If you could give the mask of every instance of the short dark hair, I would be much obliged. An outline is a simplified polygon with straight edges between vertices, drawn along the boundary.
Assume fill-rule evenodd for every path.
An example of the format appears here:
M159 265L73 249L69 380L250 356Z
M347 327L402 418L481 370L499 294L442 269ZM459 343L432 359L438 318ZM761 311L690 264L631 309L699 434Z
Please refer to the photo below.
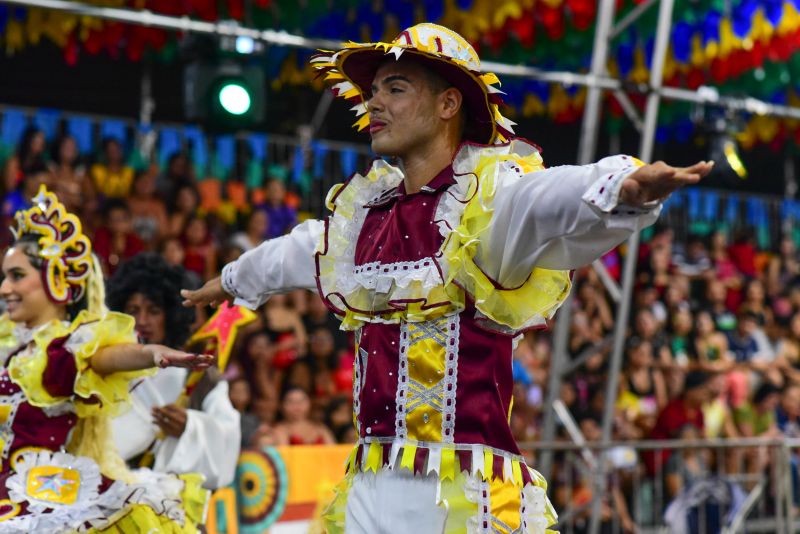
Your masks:
M104 217L108 218L113 211L117 210L121 210L129 214L131 213L130 208L124 200L116 198L110 198L105 200L102 212Z

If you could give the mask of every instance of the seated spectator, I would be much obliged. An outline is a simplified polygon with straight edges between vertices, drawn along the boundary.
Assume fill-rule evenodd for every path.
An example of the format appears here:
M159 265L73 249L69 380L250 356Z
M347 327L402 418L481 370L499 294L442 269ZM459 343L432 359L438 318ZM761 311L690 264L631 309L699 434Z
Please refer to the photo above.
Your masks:
M53 178L51 171L43 162L29 167L23 176L18 186L5 195L2 206L2 212L4 223L4 228L8 227L17 211L30 208L33 197L38 193L40 187L44 185L49 188L51 187Z
M300 316L294 309L288 306L288 298L286 294L271 296L263 308L263 318L265 329L276 343L276 353L274 365L279 369L286 369L296 358L306 355L308 338Z
M748 312L755 317L759 327L764 328L767 324L771 324L773 320L772 310L767 306L765 289L760 279L754 279L749 281L745 287L742 303L739 308L739 312Z
M179 236L183 235L189 219L195 215L198 209L200 201L199 193L195 187L187 184L177 188L173 196L169 197L168 208L169 216L166 235L171 236Z
M336 442L330 430L322 424L310 420L311 406L311 401L307 392L298 387L289 387L284 393L281 404L282 421L276 424L274 429L277 445L315 445L332 444Z
M352 417L352 403L347 397L336 397L329 403L325 410L324 423L330 429L332 429L337 443L354 443L358 440Z
M714 278L706 281L705 300L705 304L714 321L717 330L724 332L731 332L736 326L736 316L727 305L727 291L723 282L718 279Z
M87 173L86 167L81 161L76 141L72 136L66 135L59 138L53 145L52 160L50 167L53 174L53 190L69 211L85 214L90 213L95 206L95 194L93 185Z
M781 385L785 380L793 384L800 384L800 313L795 313L791 318L787 334L783 339L779 349L777 358L775 363L778 370L778 384Z
M781 390L768 382L761 385L755 393L752 399L742 405L733 412L738 431L743 437L778 437L779 433L776 416L776 411L781 401Z
M782 436L788 438L796 438L800 437L800 386L790 384L785 387L781 395L780 403L776 410L776 425Z
M702 406L705 430L703 437L710 438L735 438L739 435L728 400L727 379L725 375L720 373L711 373L711 377L707 384L709 398Z
M659 355L660 359L658 363L664 371L670 398L678 396L686 373L689 369L692 361L696 360L695 347L692 342L691 335L694 326L693 321L693 314L688 304L683 302L673 307L669 322L668 337L668 350L662 350ZM668 292L676 290L672 286Z
M654 360L651 344L647 341L636 338L630 338L626 352L627 360L621 383L621 392L617 402L617 407L622 410L625 417L633 424L641 429L641 436L647 435L653 428L657 415L667 404L667 390L665 381L660 369L654 366Z
M263 237L267 239L278 237L290 231L297 223L297 214L295 209L288 206L285 201L286 193L286 188L283 182L279 179L275 178L270 178L265 187L265 194L264 203L257 208L266 211L268 217L269 225L266 233Z
M665 465L665 484L666 494L669 500L676 498L683 490L691 486L695 482L704 480L711 474L710 463L711 458L708 450L688 447L682 449L678 452L671 454ZM689 442L698 440L702 438L700 430L691 424L686 424L677 431L675 438Z
M758 320L757 316L749 312L744 311L737 315L737 326L735 330L727 333L729 348L734 357L735 361L740 364L746 364L750 363L758 352L758 346L754 334L758 327Z
M575 532L588 533L592 509L591 503L597 490L595 481L585 469L565 468L553 478L559 482L555 486L554 502L558 506L576 510L577 516L574 524ZM600 532L619 532L630 534L637 532L637 527L630 513L628 503L622 490L622 477L619 469L612 469L606 475L602 485L600 498L601 502ZM579 415L576 422L587 442L596 443L602 438L602 432L595 415L590 412L586 412Z
M669 344L672 361L666 362L671 366L677 366L683 368L687 367L690 361L696 358L695 349L692 343L691 334L694 327L694 316L689 306L685 304L673 310L670 323L670 329Z
M611 330L614 324L613 314L604 292L602 284L597 277L593 269L586 272L586 279L579 284L576 291L576 301L590 320L590 327L593 333L598 337L602 337L604 333Z
M4 172L4 191L9 192L17 190L26 174L30 174L33 169L40 168L46 164L46 139L43 131L35 127L31 126L25 129L17 146L16 153L6 161Z
M788 287L794 279L800 276L800 259L797 252L796 244L790 235L784 235L780 241L779 250L779 254L771 258L768 268L767 275L767 292L770 297L776 297L780 295L786 287Z
M307 300L307 313L303 315L302 319L306 332L312 331L317 327L325 327L332 333L333 337L335 350L337 353L348 348L349 344L346 333L340 329L341 322L330 312L317 292L306 292Z
M90 173L94 187L98 194L106 198L123 199L129 195L133 181L134 173L133 169L125 164L123 148L120 142L114 138L108 138L103 141L103 152L101 161L91 166Z
M752 228L746 228L739 231L736 236L733 243L728 249L730 257L740 273L749 279L753 279L757 276L756 261L757 250L754 241L755 236Z
M193 187L195 183L194 168L187 153L180 151L171 154L168 160L166 170L157 178L156 187L160 195L164 198L169 199L173 198L179 189L186 186Z
M266 210L254 209L249 213L246 221L244 230L233 235L230 241L244 252L246 252L258 246L263 240L269 228L269 219Z
M185 254L183 266L188 270L195 273L204 280L208 280L217 275L217 250L208 229L208 224L205 218L195 215L187 220L182 238Z
M639 281L641 285L650 286L654 287L657 291L659 295L663 296L672 281L671 273L673 268L671 264L671 247L663 245L651 248L649 260L647 264L647 268L642 271L639 276Z
M686 247L677 248L673 251L672 262L677 272L692 279L704 278L710 274L713 266L704 242L702 237L695 235L690 235L686 243Z
M167 227L167 216L165 204L157 193L155 173L156 167L152 165L146 170L137 172L134 178L131 194L127 201L132 215L134 232L146 243L156 243Z
M144 250L144 244L134 232L130 210L122 200L111 200L106 203L104 214L105 224L96 231L93 241L94 251L100 259L104 269L108 276L113 275L120 263L133 257Z
M696 366L701 370L709 372L726 372L732 369L734 360L729 351L727 336L716 330L712 315L707 311L699 311L695 316L695 327L693 335L694 351L697 357Z
M177 237L171 236L163 240L160 244L158 252L161 254L169 265L183 267L185 258L185 250L181 240ZM202 278L196 273L187 270L186 275L189 281L194 287L198 287L202 285Z
M252 398L250 385L247 379L243 377L239 377L229 382L229 395L231 403L236 410L240 413L241 431L241 447L245 448L253 445L253 440L261 423L256 415L251 411L253 399Z
M644 341L648 341L651 345L653 354L658 362L665 362L671 360L671 354L669 351L668 340L663 328L663 324L659 323L651 309L647 307L641 307L635 312L634 319L634 335Z
M705 432L705 425L702 407L713 395L707 385L713 375L700 371L690 371L686 376L682 392L678 397L669 402L665 408L658 415L655 426L650 434L649 439L659 440L678 439L686 425L692 425L697 431L697 435L702 436ZM672 450L659 450L643 455L649 474L655 474L658 470L663 469L671 454Z
M776 424L781 437L793 439L800 438L800 386L789 384L784 389L782 393L780 403L776 410ZM795 507L800 506L800 497L797 492L800 490L800 458L796 449L790 453L790 464L792 485L793 501Z
M282 376L273 366L275 348L268 334L262 330L256 330L245 337L235 360L229 365L238 369L237 373L246 378L251 386L251 391L255 391L255 397L273 401L277 404Z
M731 256L732 252L729 248L726 233L719 231L712 234L710 255L714 264L715 274L714 280L718 281L722 285L724 293L724 303L728 310L733 311L737 310L742 298L741 291L744 280L742 274L737 265ZM722 327L723 330L730 330L731 328Z
M318 396L330 397L338 392L333 381L333 373L339 366L339 359L336 353L331 332L325 327L318 327L311 331L309 337L309 347L308 352L314 363L316 373L316 390Z
M667 323L668 317L668 312L664 303L660 299L659 291L655 287L648 285L640 285L634 292L634 301L636 309L647 309L652 315L658 328L662 328Z

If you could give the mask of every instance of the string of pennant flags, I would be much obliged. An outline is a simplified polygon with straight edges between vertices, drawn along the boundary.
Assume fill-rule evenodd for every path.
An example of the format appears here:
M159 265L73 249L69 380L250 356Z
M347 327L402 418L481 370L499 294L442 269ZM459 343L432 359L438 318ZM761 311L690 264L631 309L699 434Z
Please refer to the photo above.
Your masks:
M312 37L369 41L393 39L401 29L422 21L439 22L461 33L475 46L483 59L512 64L525 64L551 70L587 71L590 63L598 0L353 0L308 0L300 4L293 0L257 0L247 4L242 0L83 0L89 4L136 9L209 21L232 19L262 29L279 29ZM748 95L774 103L799 105L800 96L800 0L675 0L670 46L664 69L665 85L696 88L702 85L716 86L721 94ZM59 46L67 63L76 64L83 55L103 54L136 62L147 55L168 63L176 60L180 35L160 29L99 20L95 18L35 8L12 7L0 4L0 45L9 55L47 40ZM528 117L543 116L562 124L580 120L585 100L585 88L508 78L503 86L511 115ZM650 8L644 16L611 43L608 72L630 83L648 81L658 9ZM312 85L321 90L307 64L311 52L271 46L260 60L274 89L296 85ZM800 131L796 122L768 117L749 117L738 141L745 147L768 145L780 149L787 141L800 142ZM659 140L688 141L693 127L681 103L664 103L659 119ZM612 132L623 126L623 111L612 95L608 95L606 128ZM637 7L644 0L617 0L618 19ZM634 105L644 106L644 98L633 97Z

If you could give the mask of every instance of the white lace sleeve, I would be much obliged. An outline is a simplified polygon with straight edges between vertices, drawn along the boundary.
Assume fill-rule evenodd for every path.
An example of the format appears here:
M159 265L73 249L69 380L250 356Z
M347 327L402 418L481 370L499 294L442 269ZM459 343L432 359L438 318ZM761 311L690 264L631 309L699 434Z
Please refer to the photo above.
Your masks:
M590 263L637 231L655 222L662 206L658 202L644 207L629 207L618 203L622 181L638 168L638 161L628 156L611 156L591 165L553 167L498 184L492 225L480 242L475 262L491 277L504 287L517 287L525 281L534 267L553 269L574 269Z
M221 278L223 287L227 293L235 297L235 303L255 310L272 295L300 288L311 289L316 288L314 253L324 230L324 222L317 220L308 220L295 227L290 234L266 241L257 247L245 253L237 260L227 265L223 269Z

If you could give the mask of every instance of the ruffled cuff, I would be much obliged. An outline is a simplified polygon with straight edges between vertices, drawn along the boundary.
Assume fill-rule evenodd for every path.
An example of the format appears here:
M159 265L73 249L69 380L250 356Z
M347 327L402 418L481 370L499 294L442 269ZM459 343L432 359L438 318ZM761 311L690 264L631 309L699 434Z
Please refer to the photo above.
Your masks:
M222 270L221 277L221 283L224 291L228 294L236 298L236 300L241 300L241 297L236 289L235 282L235 278L238 267L238 263L235 261L225 265Z
M607 159L619 164L619 168L613 172L605 173L593 182L582 198L587 203L604 213L613 215L636 216L650 213L659 206L661 202L652 202L639 207L620 204L619 199L622 186L626 178L638 170L644 163L636 158L628 156L615 156Z
M135 323L131 316L119 313L109 312L100 319L93 321L79 322L80 316L73 324L78 323L64 346L75 357L77 372L74 388L76 412L79 417L102 414L112 417L119 415L128 405L129 399L128 387L131 380L154 373L155 369L138 370L101 375L95 372L90 365L91 358L102 348L121 344L137 343L137 339L134 331Z

